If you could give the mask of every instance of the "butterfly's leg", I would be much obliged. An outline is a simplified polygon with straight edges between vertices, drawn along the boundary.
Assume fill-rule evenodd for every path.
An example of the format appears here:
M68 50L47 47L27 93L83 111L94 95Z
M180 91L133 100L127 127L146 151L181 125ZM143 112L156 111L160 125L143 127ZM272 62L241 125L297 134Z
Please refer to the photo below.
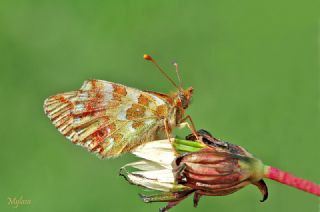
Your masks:
M169 141L170 142L171 142L171 138L170 133L168 121L167 119L164 119L164 122L165 132Z
M193 200L194 204L195 209L198 205L201 195L201 193L200 195L197 191L196 193L195 191Z
M194 190L183 190L185 191L173 192L163 192L161 193L148 196L140 194L141 199L146 203L155 202L168 202L168 204L164 207L160 209L160 212L164 212L169 210L169 209L173 207L179 203L184 199L194 192Z
M194 134L194 135L197 139L198 141L199 137L198 134L197 134L195 126L193 121L190 115L187 115L186 117L181 120L179 126L177 127L181 127L179 128L186 126L191 130L192 134ZM189 120L191 124L191 125L187 122L186 121L188 118Z
M192 126L192 128L190 128L192 131L196 133L196 128L194 123L190 115L187 115L186 117L181 120L181 122L185 122L188 118Z

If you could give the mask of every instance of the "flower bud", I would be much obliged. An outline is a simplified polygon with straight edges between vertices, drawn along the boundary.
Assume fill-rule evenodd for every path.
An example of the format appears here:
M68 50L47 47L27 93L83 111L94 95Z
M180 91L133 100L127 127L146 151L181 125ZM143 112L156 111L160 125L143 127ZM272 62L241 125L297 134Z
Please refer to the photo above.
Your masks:
M177 139L154 141L143 145L134 150L133 154L145 159L135 163L128 164L122 168L120 174L126 178L130 183L148 188L152 190L157 190L163 192L150 196L140 195L144 202L168 202L168 205L161 211L165 211L174 206L194 192L194 206L197 206L200 197L204 195L209 196L221 196L230 194L237 191L249 184L254 184L259 188L263 195L262 201L266 200L268 195L267 188L263 180L264 172L264 166L262 162L255 158L242 147L221 141L213 137L207 131L201 130L198 133L198 141L194 135L187 136L185 140ZM128 171L128 168L139 169L136 171Z
M222 149L208 146L197 152L188 153L181 156L175 160L176 166L174 175L178 183L194 189L197 195L218 196L228 195L244 187L249 184L257 185L263 193L263 202L267 197L267 188L262 180L263 176L264 166L261 161L252 157L232 153L227 149Z

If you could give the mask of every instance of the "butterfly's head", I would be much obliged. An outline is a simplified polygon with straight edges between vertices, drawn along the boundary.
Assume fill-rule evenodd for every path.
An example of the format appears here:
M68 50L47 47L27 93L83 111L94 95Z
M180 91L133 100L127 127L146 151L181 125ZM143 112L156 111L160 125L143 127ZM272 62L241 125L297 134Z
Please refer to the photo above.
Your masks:
M178 107L184 109L185 109L189 106L191 98L193 92L193 88L191 87L185 90L182 87L182 83L178 69L178 64L175 62L173 62L173 66L174 65L176 69L176 73L179 81L179 85L176 84L163 70L150 55L145 54L144 57L144 59L151 61L158 69L172 84L172 85L178 89L178 92L176 96L174 104Z
M180 104L183 109L189 108L188 107L193 93L193 89L194 88L190 87L185 90L179 90L178 96L178 100L179 106Z

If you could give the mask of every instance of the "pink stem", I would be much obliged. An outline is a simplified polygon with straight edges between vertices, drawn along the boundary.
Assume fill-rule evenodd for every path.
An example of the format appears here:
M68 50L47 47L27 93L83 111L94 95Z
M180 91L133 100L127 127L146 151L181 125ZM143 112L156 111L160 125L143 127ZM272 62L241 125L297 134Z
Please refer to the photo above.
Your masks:
M279 182L296 188L315 195L320 197L320 185L314 183L310 181L300 178L297 177L289 173L270 166L266 166L265 171L265 177Z

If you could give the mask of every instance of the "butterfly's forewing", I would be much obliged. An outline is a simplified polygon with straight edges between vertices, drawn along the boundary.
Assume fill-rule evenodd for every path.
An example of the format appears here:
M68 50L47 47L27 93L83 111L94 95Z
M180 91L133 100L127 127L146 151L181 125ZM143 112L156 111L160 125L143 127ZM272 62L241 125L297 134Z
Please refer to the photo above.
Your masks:
M45 112L59 131L74 143L82 146L102 157L112 157L129 151L144 142L164 137L163 130L163 122L162 118L166 116L169 110L170 105L163 99L151 93L145 92L118 84L100 80L91 80L85 82L80 90L64 93L49 97L44 104Z

